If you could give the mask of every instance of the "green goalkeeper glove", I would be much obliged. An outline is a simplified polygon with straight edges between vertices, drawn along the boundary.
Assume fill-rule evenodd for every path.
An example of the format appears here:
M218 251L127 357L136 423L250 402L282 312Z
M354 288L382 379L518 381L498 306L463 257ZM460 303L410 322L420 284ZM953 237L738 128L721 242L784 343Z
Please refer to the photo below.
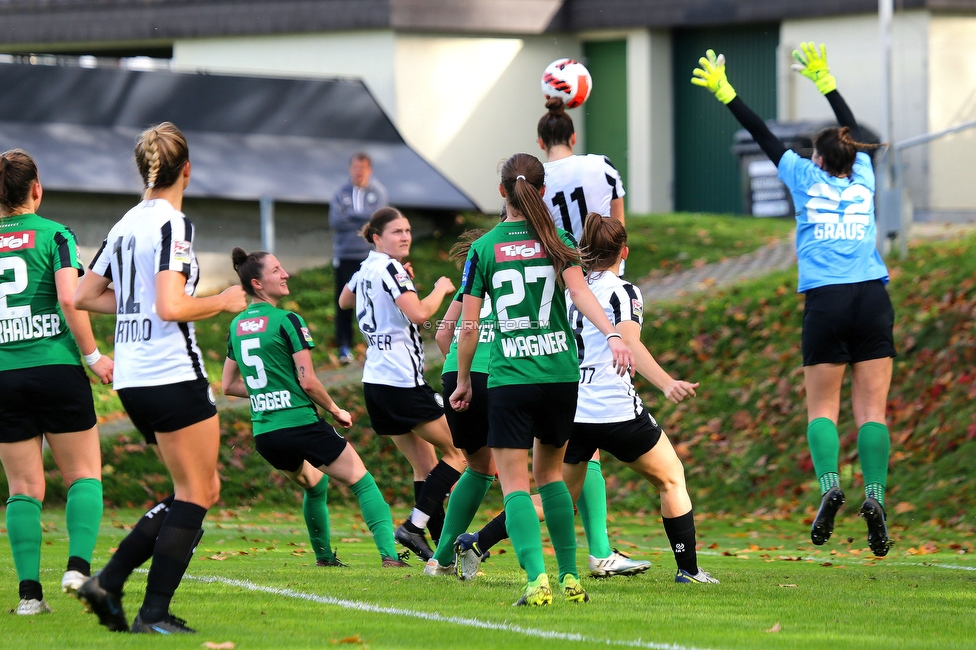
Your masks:
M729 84L725 70L725 59L724 54L716 55L713 49L706 50L706 56L699 59L700 68L694 69L692 83L706 88L714 94L719 101L726 105L736 97L736 93L733 87Z
M798 63L792 64L791 68L814 82L821 93L825 95L830 92L836 90L837 86L836 79L830 74L826 58L826 46L821 43L819 53L814 42L800 43L802 51L794 50L792 54Z

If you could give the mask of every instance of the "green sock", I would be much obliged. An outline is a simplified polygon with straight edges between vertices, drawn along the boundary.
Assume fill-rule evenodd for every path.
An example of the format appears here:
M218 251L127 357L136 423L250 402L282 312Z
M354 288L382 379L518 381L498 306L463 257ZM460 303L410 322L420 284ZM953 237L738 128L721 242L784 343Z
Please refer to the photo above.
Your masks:
M563 579L565 575L570 574L579 579L576 557L577 544L576 539L574 510L571 496L563 481L556 481L539 487L546 523L556 555L559 569L559 580Z
M597 558L605 558L611 556L612 550L609 541L607 529L607 506L606 483L599 460L589 460L584 483L577 505L587 539L590 555Z
M12 495L7 501L6 518L7 532L19 581L30 580L39 582L40 552L42 541L42 531L40 519L42 505L40 501L25 494Z
M75 481L68 489L66 507L66 523L69 539L69 557L76 557L90 563L97 540L103 509L102 482L94 478L83 478Z
M838 467L839 447L839 438L836 425L830 419L821 417L815 419L808 424L807 436L815 471L818 477L822 495L835 485L839 485Z
M536 580L541 574L545 573L545 565L542 550L540 522L531 498L528 492L522 491L514 491L505 496L506 528L521 567L525 570L529 581Z
M305 490L303 501L303 513L309 535L311 545L317 560L334 560L335 556L331 547L331 536L329 514L327 504L328 476L324 476L314 487Z
M367 472L360 480L351 487L359 502L364 519L373 536L375 544L382 558L397 558L397 553L391 512L371 474Z
M858 450L865 487L865 493L868 498L874 498L883 506L887 475L890 447L890 437L888 428L883 423L873 422L868 422L860 427L858 434Z
M466 531L477 512L495 477L476 472L468 467L455 485L451 494L447 507L444 524L439 543L433 556L441 566L448 566L454 561L454 543L457 537Z

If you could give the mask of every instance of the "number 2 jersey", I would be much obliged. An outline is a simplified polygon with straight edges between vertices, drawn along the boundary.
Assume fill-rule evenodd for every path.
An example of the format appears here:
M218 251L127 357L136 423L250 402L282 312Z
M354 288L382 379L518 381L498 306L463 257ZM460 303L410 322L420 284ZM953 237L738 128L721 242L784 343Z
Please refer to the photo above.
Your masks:
M319 420L314 404L299 384L293 357L298 351L315 347L304 320L295 313L277 308L269 303L261 301L252 304L231 321L228 339L227 357L237 363L245 383L250 400L251 415L254 435L258 435L269 431L312 424Z
M630 372L621 377L613 366L613 356L605 336L570 302L569 317L576 341L580 370L580 383L575 423L608 423L629 421L641 415L644 409L641 399L634 387ZM614 327L625 321L632 321L641 325L643 318L643 299L640 289L609 271L588 274L586 282Z
M462 285L463 292L479 298L490 297L495 311L495 334L490 354L488 387L527 384L578 382L580 377L574 340L569 326L564 293L557 287L555 271L540 242L530 236L525 221L506 221L499 224L472 244L464 269ZM557 233L568 246L575 248L575 242L571 235L557 228Z
M408 292L416 293L416 289L408 273L400 262L386 254L373 250L346 286L356 295L356 317L361 331L368 344L362 382L404 388L424 386L424 349L419 326L411 322L396 305L396 298Z
M75 237L67 227L33 214L6 216L0 222L0 371L48 365L80 365L79 351L60 309L54 275L56 271L65 268L77 268L79 276L83 270L78 260Z
M205 378L202 359L195 337L193 323L165 321L158 316L156 309L156 273L167 270L179 272L186 277L185 293L193 297L199 278L199 269L192 245L194 229L192 223L166 200L156 199L143 201L131 209L110 231L90 266L92 271L113 281L117 304L114 344L115 354L114 389L163 385Z
M779 162L778 175L790 190L795 208L797 225L796 242L799 281L798 292L828 285L849 284L879 279L888 283L888 272L876 247L877 234L874 203L875 177L870 158L864 153L857 153L851 175L843 178L832 176L812 162L788 149Z
M546 188L544 201L550 212L557 227L572 233L577 240L581 239L583 230L583 220L588 212L596 212L605 217L610 217L610 202L614 199L623 197L625 193L619 173L606 156L592 154L588 155L575 155L544 163Z

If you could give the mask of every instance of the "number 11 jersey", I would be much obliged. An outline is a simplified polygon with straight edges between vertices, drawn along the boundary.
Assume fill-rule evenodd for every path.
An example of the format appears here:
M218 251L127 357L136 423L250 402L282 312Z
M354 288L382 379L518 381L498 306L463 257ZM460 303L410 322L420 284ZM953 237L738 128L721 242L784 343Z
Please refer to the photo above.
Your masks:
M612 200L623 197L625 193L619 173L606 156L591 154L587 155L575 155L544 163L546 189L543 201L549 209L556 226L573 234L577 241L582 237L584 217L590 212L595 212L605 217L610 217L610 204Z
M193 297L199 278L199 269L192 245L194 229L192 223L167 201L160 199L143 201L131 209L110 231L90 266L92 271L113 281L117 305L114 341L115 356L114 389L164 385L205 378L200 350L196 342L193 323L165 321L158 316L156 308L156 273L167 270L179 272L186 277L185 293Z

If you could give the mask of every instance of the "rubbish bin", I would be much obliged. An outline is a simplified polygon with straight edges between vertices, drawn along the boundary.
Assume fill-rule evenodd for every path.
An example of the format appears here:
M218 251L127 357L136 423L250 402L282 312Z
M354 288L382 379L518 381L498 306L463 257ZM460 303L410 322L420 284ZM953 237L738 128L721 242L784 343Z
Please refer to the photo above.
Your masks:
M794 216L795 212L789 192L783 183L778 179L776 167L763 152L747 130L741 129L734 134L733 153L738 157L743 208L744 212L755 217L777 217ZM786 147L806 158L811 158L813 151L813 140L819 131L827 127L836 126L836 122L824 121L780 122L768 121L767 125L772 133L780 139ZM862 138L865 143L879 143L878 135L869 128L861 125ZM867 152L874 157L881 149L875 149Z

